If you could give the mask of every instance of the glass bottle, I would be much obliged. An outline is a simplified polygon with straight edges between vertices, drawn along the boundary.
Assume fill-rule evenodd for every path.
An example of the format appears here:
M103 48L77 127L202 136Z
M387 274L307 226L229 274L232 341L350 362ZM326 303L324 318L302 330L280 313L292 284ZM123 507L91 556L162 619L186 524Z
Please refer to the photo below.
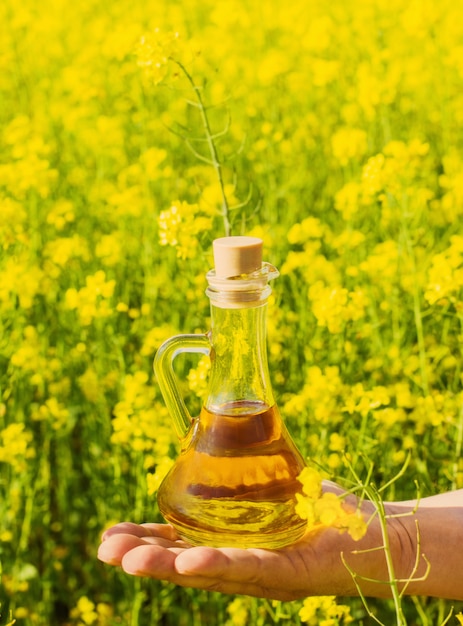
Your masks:
M278 271L268 263L262 263L262 240L248 237L227 237L213 241L215 268L207 274L208 286L206 292L211 302L211 331L205 335L179 335L164 342L155 357L154 367L164 399L173 419L181 445L180 455L159 488L158 503L163 517L173 525L184 539L195 545L278 548L296 541L303 535L307 523L295 513L296 495L302 487L297 478L305 465L282 420L274 398L267 365L266 322L267 303L271 290L268 282L278 276ZM179 391L172 362L180 352L202 352L210 355L211 365L208 394L198 418L191 418Z

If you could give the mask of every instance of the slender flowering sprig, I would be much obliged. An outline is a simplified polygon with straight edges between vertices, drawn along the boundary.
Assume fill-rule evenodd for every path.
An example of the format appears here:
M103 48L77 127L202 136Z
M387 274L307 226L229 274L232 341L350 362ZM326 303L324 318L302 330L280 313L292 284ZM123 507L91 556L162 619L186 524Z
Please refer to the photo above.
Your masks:
M209 151L210 159L206 159L195 150L193 151L197 157L213 166L220 189L222 200L221 214L224 226L225 236L229 236L231 232L229 217L230 208L225 190L225 186L222 171L222 165L219 157L215 139L220 135L214 135L211 130L211 127L206 107L203 100L201 87L198 86L191 75L183 64L179 60L171 59L177 65L186 77L192 88L196 98L196 102L189 102L198 108L202 120L203 128Z
M188 147L199 160L213 166L221 198L221 206L220 213L223 223L224 234L228 237L231 233L230 214L231 207L227 195L227 186L224 180L222 163L217 146L217 139L225 134L228 129L228 125L218 133L213 133L207 107L203 98L203 89L195 80L183 61L180 60L179 37L178 33L162 34L157 28L153 33L143 36L136 51L138 65L143 68L149 79L156 85L162 82L167 76L169 63L174 64L179 72L185 77L193 92L194 100L187 100L188 104L196 108L199 112L204 137L200 140L190 138L170 129L181 136ZM201 154L194 146L194 141L205 141L208 148L208 156ZM239 208L244 205L238 205L232 208ZM174 242L169 245L176 245Z
M389 580L386 582L390 586L396 617L396 626L407 626L407 622L402 601L407 589L411 582L425 580L429 574L430 564L425 554L421 552L420 531L417 521L416 526L417 547L414 564L409 576L404 579L397 577L393 561L389 537L388 523L390 519L406 516L414 515L419 505L419 490L417 485L418 497L416 507L410 512L399 514L388 514L385 508L383 496L384 491L404 475L410 459L409 455L399 472L381 487L377 487L372 480L374 464L367 461L367 475L364 480L360 477L348 459L344 460L354 479L354 490L359 490L362 499L367 499L374 505L375 511L370 520L377 516L380 525L382 544L374 548L359 552L372 552L383 551L384 553ZM372 612L364 595L359 581L366 580L373 582L385 582L366 578L358 574L347 564L343 554L341 554L344 565L351 575L360 597L370 617L379 624L383 624ZM418 567L423 560L426 566L424 575L417 576Z

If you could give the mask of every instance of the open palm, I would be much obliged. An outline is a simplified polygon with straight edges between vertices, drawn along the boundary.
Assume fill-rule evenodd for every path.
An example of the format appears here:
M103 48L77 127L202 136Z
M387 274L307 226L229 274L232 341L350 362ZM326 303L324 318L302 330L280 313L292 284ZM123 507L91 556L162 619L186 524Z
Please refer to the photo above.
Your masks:
M258 549L195 547L182 540L171 525L153 523L138 525L124 521L106 531L98 554L99 559L112 565L121 566L124 571L130 574L164 580L183 586L231 594L240 594L289 601L313 595L356 595L356 587L342 560L341 553L346 555L359 547L346 533L342 534L334 529L322 529L308 533L298 542L288 547L275 550Z
M382 598L391 597L391 577L406 594L425 595L454 600L463 600L463 569L459 550L454 548L463 542L463 489L413 501L385 504L384 516L387 521L387 550L378 517L372 503L361 502L362 513L369 522L365 536L356 542L347 533L324 527L309 531L297 543L279 550L224 548L192 546L181 539L171 525L151 523L139 525L129 522L118 523L104 533L98 554L101 561L120 567L129 574L163 580L182 586L231 594L240 594L288 601L315 595L358 595L360 589L364 595ZM354 508L359 503L349 495L344 504ZM325 488L338 493L343 490L332 484L326 484ZM388 564L385 557L386 552L391 556Z

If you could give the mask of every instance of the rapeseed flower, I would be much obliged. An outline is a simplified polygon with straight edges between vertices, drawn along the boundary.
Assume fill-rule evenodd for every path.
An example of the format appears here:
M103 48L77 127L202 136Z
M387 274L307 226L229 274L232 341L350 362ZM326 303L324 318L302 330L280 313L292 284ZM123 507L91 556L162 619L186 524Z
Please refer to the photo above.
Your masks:
M0 431L0 463L7 463L17 472L22 472L26 471L29 461L35 457L35 450L33 444L33 436L31 431L27 429L24 423L17 423L13 422Z
M76 606L71 610L70 615L73 622L71 622L77 626L109 626L113 620L113 609L108 603L95 603L86 596L81 596L78 600Z
M113 295L116 283L115 279L106 280L106 275L103 270L99 270L93 275L87 276L85 280L86 285L80 289L71 288L66 291L65 296L65 304L67 308L77 311L81 322L84 326L90 325L94 319L107 317L111 315L113 309L109 306L109 302Z
M212 225L212 220L210 216L200 214L199 204L190 204L184 201L176 201L165 211L161 211L158 221L159 225L159 241L162 246L171 246L177 249L177 257L183 260L195 258L199 244L199 236L203 233L209 231Z
M324 285L322 281L318 281L310 287L308 295L312 305L312 310L319 326L326 327L331 334L340 333L344 329L346 322L355 321L360 319L364 316L367 300L364 293L359 290L351 292L340 286L328 285Z
M227 612L230 616L225 625L226 626L246 626L249 622L249 602L247 598L243 597L237 597L228 604L227 608Z
M178 48L179 34L171 32L167 33L162 33L158 27L155 30L142 36L136 51L137 61L138 65L142 68L147 76L155 85L160 83L167 75L169 60Z
M457 304L462 299L461 292L463 285L463 237L459 235L453 235L450 239L450 246L442 252L435 255L432 259L425 295L426 300L431 304L445 305L449 303Z
M188 373L187 378L190 390L199 398L205 399L208 391L208 376L211 365L210 358L207 354L201 357L196 368L191 368Z
M338 626L342 624L348 624L353 622L353 618L351 614L350 608L346 605L337 604L335 596L320 596L318 597L306 598L303 603L303 607L300 609L299 614L301 621L312 626Z
M329 491L324 492L322 486L322 474L310 466L305 468L297 478L302 484L302 494L296 494L297 501L296 512L301 518L307 520L308 529L320 526L337 528L341 532L347 531L354 540L358 540L364 536L367 526L360 512L347 511L343 506L341 497Z
M346 127L338 130L333 136L331 142L334 156L339 161L341 165L347 165L352 160L361 160L367 151L367 134L363 129Z

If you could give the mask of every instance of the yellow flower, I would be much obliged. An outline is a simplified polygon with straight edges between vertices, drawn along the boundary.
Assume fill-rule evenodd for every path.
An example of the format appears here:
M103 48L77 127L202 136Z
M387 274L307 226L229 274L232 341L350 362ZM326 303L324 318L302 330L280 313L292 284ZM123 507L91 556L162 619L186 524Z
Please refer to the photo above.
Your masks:
M59 231L63 229L70 223L74 222L75 218L75 209L73 204L70 200L64 199L59 199L52 207L47 216L47 223L52 225Z
M229 206L232 207L239 204L239 200L235 195L235 186L230 184L225 184L223 190L217 181L209 184L201 190L200 209L208 216L220 213L223 210L224 194Z
M367 529L367 524L364 519L360 512L356 512L349 515L343 519L342 523L342 527L345 528L354 541L358 541L365 536Z
M353 619L350 613L350 608L345 605L337 605L335 596L319 596L304 599L303 606L299 612L299 616L302 622L309 624L309 626L335 626L352 623Z
M98 375L93 367L89 366L86 370L82 375L78 377L77 381L80 388L86 399L90 402L97 402L101 395L102 390L102 386L100 381Z
M191 368L187 376L189 387L199 398L204 398L208 391L208 375L210 370L211 364L209 355L205 355L201 357L196 368Z
M314 467L306 466L297 478L302 484L302 494L296 494L297 503L295 509L297 514L307 522L308 529L319 525L336 528L341 532L347 531L354 540L358 540L364 536L367 526L360 512L356 511L353 513L344 509L341 497L331 492L322 492L322 476Z
M296 493L296 498L297 502L295 507L295 511L298 516L302 519L307 521L307 527L310 528L314 527L316 524L316 518L314 508L314 500L310 498L305 497L298 493Z
M161 460L156 463L156 467L154 472L149 472L146 477L147 483L147 492L149 496L154 495L158 490L162 482L174 464L174 460L164 456Z
M78 601L76 607L71 610L71 617L75 619L79 619L81 624L85 624L87 626L91 626L97 623L98 618L98 614L96 610L96 605L89 598L85 596L81 596Z
M114 417L112 421L113 431L111 438L112 443L131 450L156 453L156 464L160 463L163 458L169 456L169 450L174 438L167 410L164 405L155 400L156 390L150 383L148 374L144 371L140 370L125 377L122 396L120 400L113 409Z
M459 300L459 293L463 286L463 236L459 235L453 235L450 240L450 246L441 253L435 255L432 259L428 282L425 293L426 300L431 304L435 304L446 305L449 301L454 303Z
M197 252L198 244L198 235L210 230L212 223L211 217L200 213L199 205L185 202L175 201L168 210L161 212L158 219L160 244L164 246L168 245L176 248L178 257L182 259L187 259L194 258Z
M64 428L70 424L70 419L71 415L69 409L68 409L54 397L47 399L45 403L39 406L36 411L33 412L31 416L33 420L38 421L46 420L50 422L53 429L58 430Z
M361 183L354 181L349 181L335 194L335 209L340 212L345 220L348 221L353 218L358 211L359 207L362 203L362 199L363 189Z
M315 87L323 87L334 81L338 75L340 67L340 63L336 60L328 60L320 58L314 58L311 65L312 73L312 80Z
M80 289L71 288L66 291L65 296L65 304L70 309L76 309L83 325L90 325L95 318L107 317L113 312L109 306L108 301L112 296L115 288L115 280L106 280L106 275L104 271L99 270L93 275L86 276L86 285Z
M379 154L370 158L364 167L362 173L362 181L361 179L363 193L368 197L373 197L384 188L384 170L385 158L383 154Z
M305 467L299 475L298 479L302 484L303 493L310 498L314 499L318 499L321 495L322 489L322 479L321 475L318 471L311 467Z
M56 277L62 269L76 259L88 260L90 255L89 252L88 242L81 236L76 234L70 237L65 237L53 239L47 242L44 248L44 257L54 265L59 267L59 271L53 275ZM53 271L48 263L47 268L48 274Z
M124 245L121 239L121 235L117 232L102 236L96 246L95 252L97 257L100 259L105 266L114 266L118 264L123 257L123 251Z
M339 519L345 516L344 510L343 510L340 498L334 493L327 492L322 494L322 496L315 503L315 515L324 526L335 526Z
M367 147L367 135L364 130L357 128L340 128L333 136L331 141L333 153L336 158L342 165L346 165L351 160L360 158L366 153Z
M179 34L174 32L162 33L160 29L156 28L152 32L144 34L141 38L135 52L137 57L137 63L144 71L148 77L155 85L161 82L167 74L167 66L169 59L176 51Z
M26 243L27 239L24 226L27 219L27 214L21 203L0 195L0 213L2 217L0 224L0 247L7 251L9 247L18 242L22 242Z
M33 447L33 434L27 429L23 423L10 423L7 427L0 431L0 463L6 463L12 466L16 471L21 472L25 471L27 467L27 461L35 457L35 451Z
M313 239L320 239L324 237L327 231L326 226L320 219L313 217L307 217L299 223L294 224L289 230L287 237L289 243L293 245L296 244L304 244Z
M309 299L312 303L312 310L316 318L319 326L327 327L328 331L333 334L340 333L344 328L346 322L359 320L364 316L367 303L367 300L363 291L359 289L351 292L344 288L336 285L325 285L322 281L318 281L309 288Z
M230 616L225 625L226 626L246 626L249 622L249 600L244 597L236 597L227 607L227 611Z
M38 265L32 265L25 256L11 257L7 258L0 272L0 306L7 310L15 307L16 297L19 301L20 308L29 309L33 306L35 298L38 294L43 293L43 282L44 274Z
M144 338L140 353L144 356L150 356L154 354L163 342L172 336L178 334L178 329L173 326L164 323L162 326L154 327L150 330Z

